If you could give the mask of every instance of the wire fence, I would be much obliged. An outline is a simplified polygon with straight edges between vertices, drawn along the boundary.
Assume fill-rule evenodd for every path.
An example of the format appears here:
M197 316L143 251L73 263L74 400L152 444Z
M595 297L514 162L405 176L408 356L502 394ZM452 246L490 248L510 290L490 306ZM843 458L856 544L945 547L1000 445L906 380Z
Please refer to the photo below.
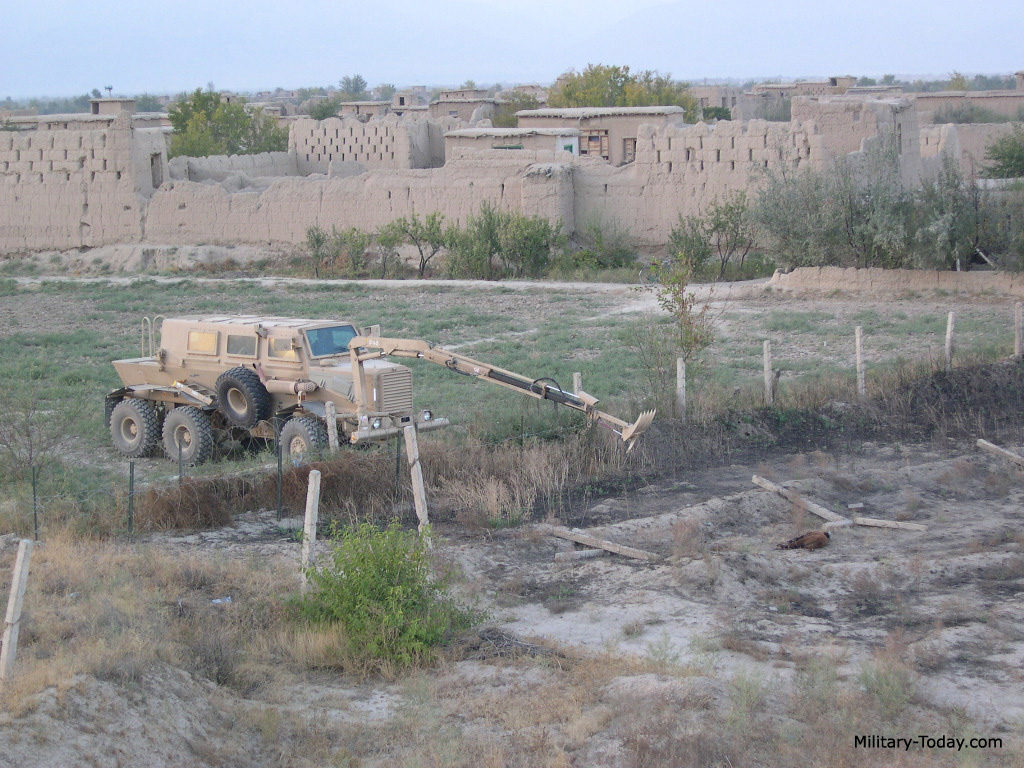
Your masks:
M130 536L149 530L206 527L229 524L234 514L255 509L273 509L278 520L301 513L305 497L305 481L310 467L295 466L283 453L279 438L267 460L254 467L239 469L237 464L225 466L224 471L197 470L186 463L179 449L175 476L141 481L139 467L153 468L153 459L125 460L124 471L113 475L97 473L88 483L60 477L67 469L58 462L33 464L22 473L22 482L8 485L8 497L0 500L0 530L13 528L38 540L49 526L70 526ZM388 451L364 452L348 450L340 461L329 455L309 457L312 462L326 461L324 502L352 512L353 508L413 510L409 479L403 472L401 435L394 439L392 471ZM526 400L521 408L518 427L502 438L475 439L474 450L489 452L538 439L555 442L579 433L586 422L579 414L552 406L558 421L539 425L527 416L530 408L539 413L548 403ZM779 371L773 367L770 344L764 344L765 404L771 405L775 397ZM855 364L857 395L866 396L864 341L862 330L857 327ZM1014 306L1014 356L1020 359L1024 353L1024 307L1019 301ZM955 318L951 312L948 319L944 360L940 364L948 372L953 367ZM685 396L678 404L676 416L686 418ZM685 366L680 366L682 381L676 386L685 393Z

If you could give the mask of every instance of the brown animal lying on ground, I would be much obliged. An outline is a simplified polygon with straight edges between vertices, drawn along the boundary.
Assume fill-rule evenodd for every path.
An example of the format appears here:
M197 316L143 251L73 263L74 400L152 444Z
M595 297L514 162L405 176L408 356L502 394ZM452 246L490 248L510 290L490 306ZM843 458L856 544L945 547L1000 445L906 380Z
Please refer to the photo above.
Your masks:
M777 545L777 549L797 549L802 548L812 550L822 548L828 545L830 540L830 533L825 531L811 531L788 541L786 543Z

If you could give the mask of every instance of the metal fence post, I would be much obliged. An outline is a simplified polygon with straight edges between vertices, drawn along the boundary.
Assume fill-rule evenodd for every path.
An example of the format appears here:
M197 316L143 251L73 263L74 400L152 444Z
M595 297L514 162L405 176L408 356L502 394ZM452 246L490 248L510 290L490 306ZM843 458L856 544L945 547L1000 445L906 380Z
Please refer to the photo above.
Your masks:
M129 485L128 508L128 530L129 536L133 535L134 521L134 503L135 481L135 466L134 461L129 461Z

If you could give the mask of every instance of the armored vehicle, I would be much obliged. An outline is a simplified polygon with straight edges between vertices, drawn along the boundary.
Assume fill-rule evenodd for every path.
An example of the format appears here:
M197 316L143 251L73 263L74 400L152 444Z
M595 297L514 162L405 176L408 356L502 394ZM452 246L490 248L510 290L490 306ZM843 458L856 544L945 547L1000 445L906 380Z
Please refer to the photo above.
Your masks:
M591 420L616 432L628 445L650 425L654 412L645 412L632 425L595 409L597 400L585 393L567 393L549 379L529 379L419 340L380 338L378 328L360 329L350 322L275 317L210 315L162 319L160 348L156 349L150 336L150 355L113 362L124 386L106 395L106 409L113 445L128 458L151 455L161 446L168 456L196 465L212 457L218 445L227 441L280 440L285 453L296 463L340 440L355 443L379 442L397 435L410 425L421 431L447 426L447 419L435 417L429 410L414 411L411 369L383 359L388 356L425 359L449 369L585 412Z

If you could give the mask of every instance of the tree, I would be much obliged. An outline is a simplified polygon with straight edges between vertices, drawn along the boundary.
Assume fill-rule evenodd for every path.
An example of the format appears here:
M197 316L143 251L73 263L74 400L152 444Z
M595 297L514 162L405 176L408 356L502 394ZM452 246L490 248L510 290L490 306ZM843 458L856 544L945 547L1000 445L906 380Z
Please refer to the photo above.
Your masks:
M260 110L250 111L243 102L225 103L218 92L198 90L188 96L182 94L167 113L174 129L169 157L182 155L195 157L228 154L250 154L274 151L284 151L287 147L287 132L277 125L276 119Z
M340 99L324 99L315 104L309 111L309 116L314 119L318 120L322 120L337 116L340 108Z
M160 112L164 111L164 107L159 98L153 94L145 94L136 95L136 107L139 112Z
M701 114L699 103L689 90L689 85L683 82L672 80L670 75L648 70L633 74L628 66L590 65L582 73L570 72L560 77L555 87L549 95L548 104L553 107L679 106L685 108L687 121L695 122Z
M986 147L986 159L991 164L986 167L986 171L992 178L1024 178L1024 125L1018 124L1013 127L1012 132L997 139Z
M460 90L476 90L477 86L476 82L472 79L468 79L460 86Z
M702 111L704 120L731 120L731 110L726 107L704 107Z
M392 99L397 89L394 84L386 83L378 85L377 90L380 100L389 101Z
M374 238L381 270L380 278L384 280L387 276L388 266L391 261L397 257L397 249L403 242L405 238L403 230L397 221L393 221L381 228Z
M521 110L530 110L539 108L540 103L533 95L517 91L508 95L503 104L499 105L492 122L495 127L518 127L517 112Z
M315 278L320 279L320 269L330 260L331 252L331 242L328 233L319 226L312 226L307 229L306 236L306 248L310 255L313 265Z
M341 96L340 101L362 101L368 99L367 86L367 82L360 74L349 76L344 76L340 82Z
M953 91L965 91L969 90L969 83L965 75L962 73L954 71L950 76L950 79L948 85L948 90Z
M434 212L429 214L422 220L414 213L408 218L398 219L394 224L401 232L404 238L413 244L417 249L419 256L418 276L422 279L429 263L442 249L450 247L454 239L454 229L444 227L445 217L443 213Z

